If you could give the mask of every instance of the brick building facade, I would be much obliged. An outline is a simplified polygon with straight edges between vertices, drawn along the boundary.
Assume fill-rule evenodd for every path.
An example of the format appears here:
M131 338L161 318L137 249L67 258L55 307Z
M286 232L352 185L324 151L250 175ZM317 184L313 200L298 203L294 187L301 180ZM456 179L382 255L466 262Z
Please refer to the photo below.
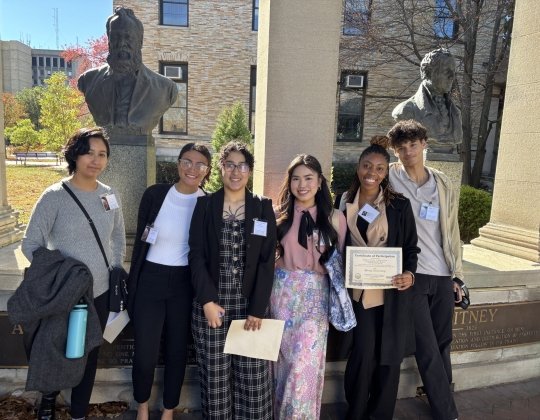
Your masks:
M114 6L131 7L144 26L143 62L150 68L161 73L169 72L180 88L180 99L166 115L162 124L154 130L159 160L173 160L181 146L189 141L210 141L217 117L222 108L240 100L247 110L253 111L255 100L255 82L257 51L258 0L230 0L223 2L208 0L191 1L187 0L114 0ZM340 56L341 77L336 82L336 139L334 145L334 162L354 162L373 134L385 133L393 123L391 112L395 105L414 94L420 82L419 66L398 61L381 64L377 51L365 51L361 54L351 55L350 40L362 36L361 29L349 27L345 13ZM386 18L374 8L366 9L366 5L371 5L370 0L345 0L345 5L352 2L363 5L354 12L367 15L372 23ZM485 59L486 49L478 51L476 62L481 66ZM457 42L452 48L456 58L463 55ZM479 110L480 94L473 98L473 106ZM480 36L489 36L489 26L481 31ZM433 26L433 6L427 20ZM497 95L495 91L494 112L498 110ZM423 0L432 5L433 0Z

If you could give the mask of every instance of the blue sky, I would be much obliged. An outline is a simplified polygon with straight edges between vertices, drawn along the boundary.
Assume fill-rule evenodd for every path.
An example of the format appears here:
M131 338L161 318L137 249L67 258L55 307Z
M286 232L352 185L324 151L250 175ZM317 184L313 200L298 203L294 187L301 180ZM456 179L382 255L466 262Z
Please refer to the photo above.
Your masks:
M0 0L0 40L30 41L31 48L56 49L56 34L54 26L54 8L58 8L59 44L60 50L64 47L78 43L84 45L88 39L101 37L105 32L105 25L107 17L112 14L112 0Z

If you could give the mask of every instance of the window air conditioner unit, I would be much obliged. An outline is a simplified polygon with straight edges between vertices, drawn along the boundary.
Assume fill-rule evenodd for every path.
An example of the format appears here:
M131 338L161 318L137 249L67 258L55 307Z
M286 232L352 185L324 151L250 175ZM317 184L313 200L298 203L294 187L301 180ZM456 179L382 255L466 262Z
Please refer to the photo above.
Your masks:
M362 75L347 75L345 79L345 87L350 88L363 88L364 86L364 76Z
M176 78L181 79L182 77L182 68L178 66L164 66L164 75L167 77L172 78Z

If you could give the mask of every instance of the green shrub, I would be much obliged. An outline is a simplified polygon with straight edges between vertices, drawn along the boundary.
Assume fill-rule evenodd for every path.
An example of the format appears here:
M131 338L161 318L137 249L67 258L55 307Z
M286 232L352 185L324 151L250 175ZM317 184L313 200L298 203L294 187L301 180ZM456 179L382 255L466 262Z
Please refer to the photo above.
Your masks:
M223 146L233 140L243 143L248 145L248 149L253 153L253 143L252 136L249 130L247 114L241 102L235 102L234 104L223 108L218 118L215 129L212 135L211 143L214 153L212 163L212 169L209 180L205 187L210 192L216 191L222 187L221 173L219 167L219 152ZM250 179L247 186L248 189L252 190L252 180Z
M356 167L356 163L345 163L337 162L333 164L332 171L331 189L335 195L341 194L347 190L350 186L355 173Z
M175 162L161 161L156 161L156 183L174 183L178 181L178 175L177 166Z
M483 190L466 185L461 186L458 216L461 240L465 243L469 243L473 239L479 236L478 230L483 226L489 222L492 200L491 194Z

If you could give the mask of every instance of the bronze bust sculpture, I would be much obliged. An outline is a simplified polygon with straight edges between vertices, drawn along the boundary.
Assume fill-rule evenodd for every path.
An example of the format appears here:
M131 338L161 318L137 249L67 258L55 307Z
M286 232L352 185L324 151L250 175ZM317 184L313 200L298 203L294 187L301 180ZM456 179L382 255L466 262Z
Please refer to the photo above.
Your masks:
M143 25L130 8L117 7L113 15L108 18L106 26L109 46L108 64L87 71L81 75L78 81L78 88L84 95L90 111L97 125L134 134L147 134L156 126L164 112L175 102L178 94L176 84L171 80L147 68L142 62Z
M462 142L463 136L461 114L449 95L455 75L456 64L454 58L447 49L440 48L425 55L421 63L420 69L422 81L415 95L395 107L392 114L395 121L413 119L425 126L428 132L430 144L437 146L447 146L450 151L458 144Z

